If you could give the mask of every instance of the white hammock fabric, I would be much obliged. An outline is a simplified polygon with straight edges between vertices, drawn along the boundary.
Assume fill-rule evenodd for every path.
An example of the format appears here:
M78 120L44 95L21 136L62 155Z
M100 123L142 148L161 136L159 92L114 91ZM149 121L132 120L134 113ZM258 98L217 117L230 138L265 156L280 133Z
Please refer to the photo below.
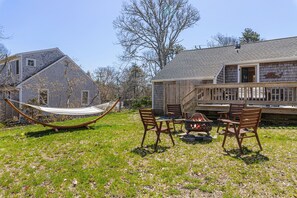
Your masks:
M12 100L10 99L11 101L19 103L23 105L28 106L41 111L54 114L65 115L72 115L76 116L87 115L99 114L105 111L110 105L110 103L105 103L100 105L88 107L78 108L62 108L46 107L38 106L20 102L18 101Z

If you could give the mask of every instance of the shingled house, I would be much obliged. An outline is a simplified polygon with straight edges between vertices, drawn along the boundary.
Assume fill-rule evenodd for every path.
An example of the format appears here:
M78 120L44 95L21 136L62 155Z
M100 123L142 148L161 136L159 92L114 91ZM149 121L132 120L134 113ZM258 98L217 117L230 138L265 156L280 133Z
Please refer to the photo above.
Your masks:
M3 98L10 98L17 101L27 103L32 103L44 106L57 107L77 107L100 104L99 90L97 86L93 81L71 58L66 55L58 48L49 49L20 53L16 54L7 58L7 59L0 61L0 121L18 116L3 100Z
M218 110L226 104L244 102L248 105L258 105L265 107L264 112L271 113L280 113L297 114L297 37L286 38L262 41L253 43L243 44L240 46L231 46L189 50L182 51L158 73L152 81L153 87L153 108L162 112L166 111L166 104L173 103L181 103L185 111L206 110Z

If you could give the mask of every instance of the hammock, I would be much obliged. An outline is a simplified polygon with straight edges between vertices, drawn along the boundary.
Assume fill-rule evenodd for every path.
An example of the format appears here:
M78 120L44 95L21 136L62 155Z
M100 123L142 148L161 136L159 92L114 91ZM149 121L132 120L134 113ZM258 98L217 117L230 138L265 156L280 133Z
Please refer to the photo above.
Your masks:
M38 106L30 104L24 103L10 99L9 99L10 101L15 102L21 104L25 106L28 106L41 111L53 114L64 115L72 115L76 116L83 115L88 115L97 114L101 113L105 111L106 107L110 106L110 103L105 103L100 105L88 107L78 108L58 108L48 107Z
M95 123L100 119L110 112L116 105L120 100L120 97L109 109L103 110L102 107L106 107L108 105L104 104L103 104L95 106L82 108L59 108L43 107L29 104L16 101L9 99L4 99L7 104L11 106L14 110L24 117L29 121L46 126L50 127L57 131L60 129L72 129L84 127L88 127L89 124ZM41 121L35 119L27 115L17 108L11 101L19 103L23 105L27 106L49 113L57 114L62 115L90 115L105 112L96 118L90 121L85 122L80 124L67 126L60 126L52 124L45 123Z

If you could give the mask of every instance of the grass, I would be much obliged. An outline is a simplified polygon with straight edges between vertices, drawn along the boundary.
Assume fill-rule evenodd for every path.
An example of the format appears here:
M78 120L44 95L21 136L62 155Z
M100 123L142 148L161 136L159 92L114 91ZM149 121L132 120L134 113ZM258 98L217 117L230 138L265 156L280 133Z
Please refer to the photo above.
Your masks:
M176 146L172 146L169 138L162 134L158 152L154 152L153 145L155 141L155 134L148 133L144 148L139 147L143 133L143 128L137 112L123 112L119 113L111 113L89 129L84 129L56 132L38 125L24 126L0 129L0 197L23 197L27 196L38 197L297 197L297 127L270 127L260 128L260 139L264 150L260 152L255 140L247 139L245 143L245 154L239 157L235 139L228 139L226 147L231 151L226 154L221 147L222 140L221 136L211 142L201 142L191 143L182 141L175 135ZM214 126L211 134L215 134L216 128ZM81 120L73 120L68 123L78 122Z

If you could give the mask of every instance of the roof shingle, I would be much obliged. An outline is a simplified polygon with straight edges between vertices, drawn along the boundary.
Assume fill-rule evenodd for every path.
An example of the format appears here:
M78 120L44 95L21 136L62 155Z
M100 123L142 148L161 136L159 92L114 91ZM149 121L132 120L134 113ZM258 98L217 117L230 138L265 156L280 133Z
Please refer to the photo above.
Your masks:
M182 51L157 74L153 79L153 81L159 81L189 79L213 79L220 71L223 65L237 64L270 62L274 60L288 59L289 58L297 60L297 37L291 37L279 39L269 40L246 44L242 44L240 49L236 50L233 46L219 47Z

